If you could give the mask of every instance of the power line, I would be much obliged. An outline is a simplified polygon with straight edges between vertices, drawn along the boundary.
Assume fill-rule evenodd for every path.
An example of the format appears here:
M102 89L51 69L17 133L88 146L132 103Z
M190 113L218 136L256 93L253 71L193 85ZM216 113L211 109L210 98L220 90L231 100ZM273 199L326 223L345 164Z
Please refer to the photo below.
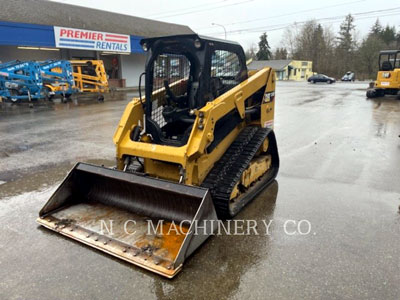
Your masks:
M164 19L172 17L185 15L192 14L205 11L209 11L211 9L217 9L224 8L226 7L239 5L255 1L256 0L244 0L246 1L242 1L234 3L208 8L197 10L190 11L188 12L175 14L163 16L158 18L159 19Z
M236 22L235 22L224 24L224 26L242 24L256 22L265 20L269 20L271 19L284 17L294 15L308 12L321 10L324 9L336 7L340 6L353 4L368 1L366 0L356 0L358 1L349 2L338 4L320 7L318 8L309 9L290 13L286 14L277 15L264 18L262 18L247 20ZM213 28L210 26L209 26L197 29L198 30Z
M199 5L194 6L182 9L176 10L176 9L174 10L166 11L150 15L144 16L148 18L153 17L162 17L162 15L167 15L171 13L173 13L190 10L195 8L207 6L211 5L215 5L221 3L229 1L230 0L224 0L220 1L215 1L206 3Z
M398 15L398 13L392 13L388 14L378 15L370 16L366 16L355 19L355 21L360 20L369 19L379 17L391 16ZM343 20L335 20L333 21L323 21L320 23L325 24L331 24L340 22ZM285 26L280 28L276 28L268 31L274 31L281 30L287 28L291 26L293 26L293 24L291 25ZM253 33L262 32L264 31L251 31ZM302 22L300 23L304 23L306 22Z
M268 26L251 27L243 29L229 30L228 29L227 33L232 34L250 32L255 32L272 31L284 29L288 27L293 26L294 23L298 25L303 24L308 21L299 21L301 22L296 22L280 24L276 24ZM366 19L366 15L371 14L375 14L372 16L367 16L367 18L374 18L384 16L396 15L400 14L398 11L400 7L395 8L379 10L365 12L355 13L351 16L362 16L357 19ZM347 16L345 14L340 16L329 17L314 19L315 21L320 22L329 23L329 21L334 21L339 19L339 21ZM392 12L389 14L378 15L376 14L386 12L390 11ZM216 34L220 35L220 32L216 33L207 33L210 35Z
M296 22L281 24L276 24L268 26L252 27L247 28L243 29L239 29L227 31L227 33L232 33L240 31L242 32L245 31L251 31L261 29L261 30L265 30L269 27L273 27L285 25L286 26L290 26L294 24L292 23L301 24L306 22L308 21L299 21L301 22ZM366 15L374 13L380 13L382 12L399 10L400 8L400 7L395 7L397 8L393 8L381 10L368 11L368 12L353 13L352 16L359 16ZM317 21L332 20L341 19L345 17L346 17L346 15L342 15L340 16L328 17L316 19L313 20ZM375 17L379 17L379 15L377 16L372 16ZM396 15L399 12L395 12Z
M341 16L340 16L329 18L325 18L315 19L315 21L325 24L333 23L343 21L341 20L347 16L345 15ZM359 20L387 16L398 15L400 12L393 12L389 14L366 16L362 17L362 16L358 18L354 20ZM279 29L283 29L295 25L292 23L289 23L285 24L281 24L285 26L277 28L267 29L269 31L274 31ZM248 32L261 32L265 31L265 27L260 27L252 29L246 30ZM308 21L302 21L298 22L295 22L296 25L300 25L305 23ZM229 31L228 31L228 33L233 33ZM242 31L240 30L235 30L238 31Z
M303 22L297 22L285 25L285 26L274 28L261 30L247 31L247 34L265 32L277 31L291 27L295 25L300 25L305 23L305 21ZM379 17L394 16L399 14L397 13L392 13L388 14L379 15L371 16L366 16L355 19L355 21L360 20L375 18ZM320 23L325 24L331 24L340 22L343 20L335 20L333 21L323 21ZM238 30L239 31L231 32L226 32L232 35L238 35L246 33ZM223 33L219 32L218 33L208 34L211 35L223 35L221 34ZM315 21L319 21L318 19Z

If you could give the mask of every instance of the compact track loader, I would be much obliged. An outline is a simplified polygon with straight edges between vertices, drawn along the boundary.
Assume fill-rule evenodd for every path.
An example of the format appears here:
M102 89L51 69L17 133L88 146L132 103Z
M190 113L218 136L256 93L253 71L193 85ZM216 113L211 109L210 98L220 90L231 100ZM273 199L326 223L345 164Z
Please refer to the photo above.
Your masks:
M129 262L170 278L177 274L186 258L198 248L213 232L218 219L232 218L276 177L279 165L277 145L273 129L275 96L275 73L270 67L248 73L243 49L237 43L191 35L143 39L140 43L148 53L145 71L140 78L145 77L145 91L127 105L114 136L116 148L117 164L115 169L79 163L75 166L39 213L38 222L48 228Z
M400 100L400 50L386 50L380 52L379 57L379 69L376 80L372 88L367 90L366 96L369 98L382 97L386 95L396 95Z

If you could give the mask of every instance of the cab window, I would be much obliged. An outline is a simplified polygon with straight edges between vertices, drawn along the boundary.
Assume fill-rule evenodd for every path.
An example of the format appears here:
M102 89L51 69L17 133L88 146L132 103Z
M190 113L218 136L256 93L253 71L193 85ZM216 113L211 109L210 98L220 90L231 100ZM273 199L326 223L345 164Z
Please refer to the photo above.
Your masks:
M216 98L229 90L238 84L240 81L241 75L240 77L241 67L239 58L236 53L224 50L215 50L211 57L211 91L215 99Z

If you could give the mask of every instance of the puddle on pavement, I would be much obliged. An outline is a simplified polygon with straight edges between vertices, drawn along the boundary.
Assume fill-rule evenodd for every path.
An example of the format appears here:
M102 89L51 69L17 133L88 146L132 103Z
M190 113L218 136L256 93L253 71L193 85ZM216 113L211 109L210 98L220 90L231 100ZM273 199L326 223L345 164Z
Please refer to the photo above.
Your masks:
M55 165L43 166L39 168L24 170L18 170L1 175L0 182L0 200L4 197L8 197L43 188L54 185L64 179L67 174L76 163L67 162ZM92 159L83 161L95 165L103 165L109 167L115 166L115 160L100 160Z
M29 113L33 113L43 111L55 110L72 109L75 107L78 107L90 105L98 105L104 103L97 100L97 93L89 94L78 95L77 97L73 97L66 103L62 103L60 99L56 98L52 101L48 101L43 99L29 103L29 102L14 103L10 102L0 102L0 117L3 116L15 115ZM109 92L111 93L104 94L106 102L113 101L128 101L137 96L137 92Z

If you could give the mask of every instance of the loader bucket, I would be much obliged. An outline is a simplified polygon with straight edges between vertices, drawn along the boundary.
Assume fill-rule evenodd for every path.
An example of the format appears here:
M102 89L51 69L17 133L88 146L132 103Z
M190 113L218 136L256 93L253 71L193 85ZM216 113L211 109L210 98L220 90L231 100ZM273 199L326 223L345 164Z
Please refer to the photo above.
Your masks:
M213 232L212 222L217 220L215 209L210 195L207 189L179 184L107 168L82 163L78 163L70 172L39 213L38 223L50 229L119 258L164 276L171 278L179 272L185 259L199 247Z

